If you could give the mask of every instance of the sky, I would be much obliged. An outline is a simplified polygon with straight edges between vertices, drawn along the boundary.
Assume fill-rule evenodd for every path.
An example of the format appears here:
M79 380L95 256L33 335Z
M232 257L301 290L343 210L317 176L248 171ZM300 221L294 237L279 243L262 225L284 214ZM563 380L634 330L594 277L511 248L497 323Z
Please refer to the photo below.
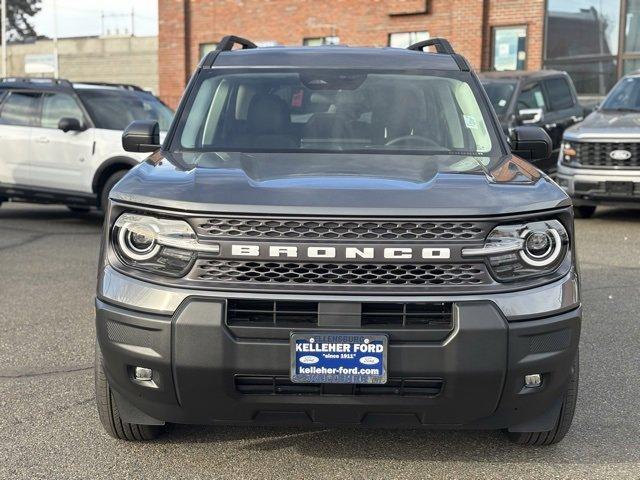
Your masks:
M140 36L157 35L158 26L157 15L157 0L57 0L58 37L89 36L107 34L129 34L131 30L131 14L133 8L134 16L134 34ZM32 19L38 35L52 36L54 29L53 0L41 0L42 10ZM104 22L101 18L104 13Z

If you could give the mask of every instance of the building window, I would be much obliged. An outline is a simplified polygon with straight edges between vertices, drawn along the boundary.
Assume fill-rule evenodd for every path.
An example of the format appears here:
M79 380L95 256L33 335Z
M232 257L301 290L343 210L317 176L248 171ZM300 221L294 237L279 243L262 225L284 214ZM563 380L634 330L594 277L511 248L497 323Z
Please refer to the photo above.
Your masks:
M336 45L340 44L340 40L338 36L327 36L325 37L311 37L303 39L303 45L308 46Z
M396 48L406 48L411 45L418 42L426 40L430 38L429 33L425 31L421 31L417 32L405 32L389 33L389 46Z
M526 26L509 26L505 27L494 27L492 38L492 69L498 71L524 70L526 58Z
M201 59L205 56L210 52L216 49L217 47L217 43L203 43L199 45L199 53Z
M545 67L566 71L571 75L579 95L605 95L615 83L620 73L619 69L620 61L619 34L622 28L621 0L547 0L545 52ZM636 3L631 0L626 0L630 3Z

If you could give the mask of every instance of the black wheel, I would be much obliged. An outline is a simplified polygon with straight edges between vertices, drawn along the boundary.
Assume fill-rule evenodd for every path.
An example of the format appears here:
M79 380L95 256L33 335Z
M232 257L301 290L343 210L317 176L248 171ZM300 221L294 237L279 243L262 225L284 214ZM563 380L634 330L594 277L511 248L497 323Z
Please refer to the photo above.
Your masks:
M79 214L87 214L90 210L90 208L88 207L66 206L72 213Z
M554 444L560 442L569 431L574 416L577 399L579 379L579 353L576 353L576 357L573 364L568 387L563 400L559 417L555 426L551 431L543 432L507 432L509 439L514 443L527 446L542 446Z
M96 341L95 368L95 390L97 407L100 420L104 428L109 435L117 439L132 441L141 441L152 440L158 437L163 431L163 427L155 425L146 425L134 424L123 421L120 417L117 404L114 397L105 375L102 363L102 357Z
M574 206L574 214L576 218L589 218L593 216L596 210L596 206Z
M128 171L126 170L119 170L109 176L103 185L100 194L100 208L103 212L108 204L109 194L111 190L118 181L124 177Z

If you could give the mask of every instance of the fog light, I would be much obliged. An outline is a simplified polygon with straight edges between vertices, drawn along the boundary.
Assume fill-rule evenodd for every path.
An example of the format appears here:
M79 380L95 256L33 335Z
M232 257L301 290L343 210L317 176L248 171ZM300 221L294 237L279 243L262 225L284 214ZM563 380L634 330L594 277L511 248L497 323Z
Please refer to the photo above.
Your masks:
M135 367L134 376L135 379L141 381L151 381L153 373L152 369L141 367Z
M542 382L542 378L541 374L533 374L529 375L525 375L525 386L528 388L537 388L541 386Z

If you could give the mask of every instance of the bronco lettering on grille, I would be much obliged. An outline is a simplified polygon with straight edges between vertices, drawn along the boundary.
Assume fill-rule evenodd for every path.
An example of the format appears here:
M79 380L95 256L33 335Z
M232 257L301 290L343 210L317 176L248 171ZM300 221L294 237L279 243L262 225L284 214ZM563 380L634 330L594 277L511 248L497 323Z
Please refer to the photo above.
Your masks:
M305 252L307 258L322 259L330 259L337 258L338 254L343 253L346 259L376 259L376 249L372 247L346 247L324 246L308 246L304 252L301 247L284 245L274 246L262 245L234 244L231 248L231 255L238 257L256 257L263 256L271 258L298 258ZM452 254L449 248L394 247L393 247L381 249L377 257L387 259L449 259ZM337 249L343 249L340 253Z

